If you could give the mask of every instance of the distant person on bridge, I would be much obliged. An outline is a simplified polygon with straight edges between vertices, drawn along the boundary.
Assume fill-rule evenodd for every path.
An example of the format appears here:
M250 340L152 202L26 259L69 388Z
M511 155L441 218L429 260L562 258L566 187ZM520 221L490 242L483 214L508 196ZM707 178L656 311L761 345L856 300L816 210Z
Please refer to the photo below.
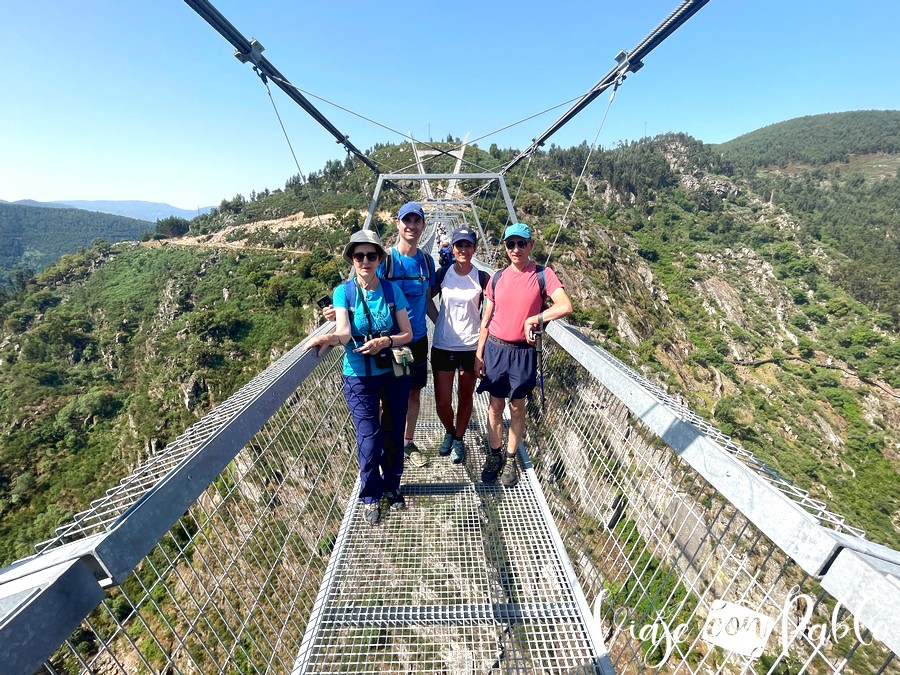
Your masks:
M427 384L427 369L428 347L426 316L433 321L437 318L437 311L431 298L431 290L435 283L435 266L433 258L418 249L418 243L425 229L425 215L421 205L415 202L408 202L399 208L397 220L398 239L395 245L387 250L385 259L378 269L378 276L395 282L401 289L409 304L408 315L412 330L412 341L410 345L414 361L412 368L412 386L410 390L404 437L404 452L411 465L422 467L429 461L413 442L420 407L421 389ZM334 320L334 310L329 306L322 310L326 320Z
M450 241L444 240L439 251L439 264L441 267L445 267L453 263L454 259L453 250Z
M571 302L556 274L549 268L537 265L529 259L534 243L530 228L521 222L507 226L503 237L510 264L494 274L486 290L486 301L475 360L476 369L482 380L477 390L490 393L488 416L488 437L490 449L482 470L482 482L494 483L500 474L500 483L510 488L519 481L519 469L516 454L525 430L525 404L536 384L537 370L535 346L535 332L542 331L546 322L572 313ZM503 431L502 414L509 398L510 419L506 449L502 449ZM545 301L548 296L553 305L545 309Z
M335 332L313 338L308 344L310 348L318 347L320 356L327 346L346 345L343 361L344 395L354 421L361 486L359 494L365 520L373 526L381 519L380 498L385 497L391 509L401 509L407 506L399 488L404 464L402 448L404 426L412 377L394 377L389 347L408 344L412 337L407 301L399 285L378 279L377 270L387 255L375 232L362 230L353 234L342 255L354 268L355 277L335 288L332 298L336 324Z
M431 357L437 414L445 429L445 435L438 449L440 456L450 455L452 463L461 464L465 458L464 436L472 414L474 389L476 384L475 355L479 337L484 290L490 277L487 272L479 271L472 263L478 239L470 227L463 226L454 231L451 240L454 263L437 272L437 283L431 293L441 298L435 324ZM455 422L452 397L453 380L457 370L459 374L458 385L458 403Z

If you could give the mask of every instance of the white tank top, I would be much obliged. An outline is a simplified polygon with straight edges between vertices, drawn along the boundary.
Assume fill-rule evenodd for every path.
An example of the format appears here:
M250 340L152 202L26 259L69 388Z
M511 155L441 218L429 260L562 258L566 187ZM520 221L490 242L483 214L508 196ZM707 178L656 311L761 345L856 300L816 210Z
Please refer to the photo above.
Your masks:
M473 267L468 275L462 276L455 273L455 265L448 269L442 283L438 315L434 330L433 345L438 348L453 351L463 351L477 349L481 320L479 301L482 291L479 281L477 268Z

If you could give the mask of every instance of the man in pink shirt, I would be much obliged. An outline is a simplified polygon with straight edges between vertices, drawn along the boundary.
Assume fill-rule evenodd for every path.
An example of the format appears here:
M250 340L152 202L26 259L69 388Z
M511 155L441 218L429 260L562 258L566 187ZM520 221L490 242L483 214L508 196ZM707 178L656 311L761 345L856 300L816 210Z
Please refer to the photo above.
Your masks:
M534 245L530 228L526 224L515 223L507 226L503 237L510 264L495 274L486 291L484 314L475 359L475 370L482 380L477 391L487 391L490 395L488 418L488 437L490 449L482 470L482 482L493 483L499 478L504 487L513 487L519 480L519 469L516 454L525 429L525 403L536 384L537 372L534 331L543 330L545 322L566 316L572 312L571 302L557 276L551 269L537 266L529 257ZM502 449L503 423L502 417L507 398L509 399L510 419L506 451ZM544 309L544 298L550 298L552 305ZM545 280L542 294L541 277Z

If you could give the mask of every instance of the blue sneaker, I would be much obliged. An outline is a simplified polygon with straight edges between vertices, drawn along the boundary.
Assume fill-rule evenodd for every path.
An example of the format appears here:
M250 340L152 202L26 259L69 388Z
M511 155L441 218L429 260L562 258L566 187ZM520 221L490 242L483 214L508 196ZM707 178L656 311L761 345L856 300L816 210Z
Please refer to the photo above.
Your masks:
M449 433L445 433L444 437L441 443L438 448L438 452L440 456L448 456L451 452L451 445L454 440L453 434Z
M464 462L465 458L465 449L463 439L453 439L452 445L451 460L453 464L460 464Z

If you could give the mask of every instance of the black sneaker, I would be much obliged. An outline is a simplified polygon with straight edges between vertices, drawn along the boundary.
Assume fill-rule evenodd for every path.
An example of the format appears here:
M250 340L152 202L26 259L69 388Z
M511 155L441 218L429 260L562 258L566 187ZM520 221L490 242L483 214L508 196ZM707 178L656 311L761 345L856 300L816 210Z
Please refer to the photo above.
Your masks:
M387 491L384 492L384 496L387 500L391 510L399 510L406 509L407 505L403 496L399 492Z
M500 478L500 482L503 486L511 488L517 484L519 480L519 471L518 460L516 456L507 456Z
M482 470L481 478L483 483L492 483L496 482L498 475L502 469L505 462L505 453L501 452L499 453L489 452L485 460Z
M366 522L370 525L376 525L380 520L381 515L379 502L376 502L368 504L364 504L363 511L363 515Z

